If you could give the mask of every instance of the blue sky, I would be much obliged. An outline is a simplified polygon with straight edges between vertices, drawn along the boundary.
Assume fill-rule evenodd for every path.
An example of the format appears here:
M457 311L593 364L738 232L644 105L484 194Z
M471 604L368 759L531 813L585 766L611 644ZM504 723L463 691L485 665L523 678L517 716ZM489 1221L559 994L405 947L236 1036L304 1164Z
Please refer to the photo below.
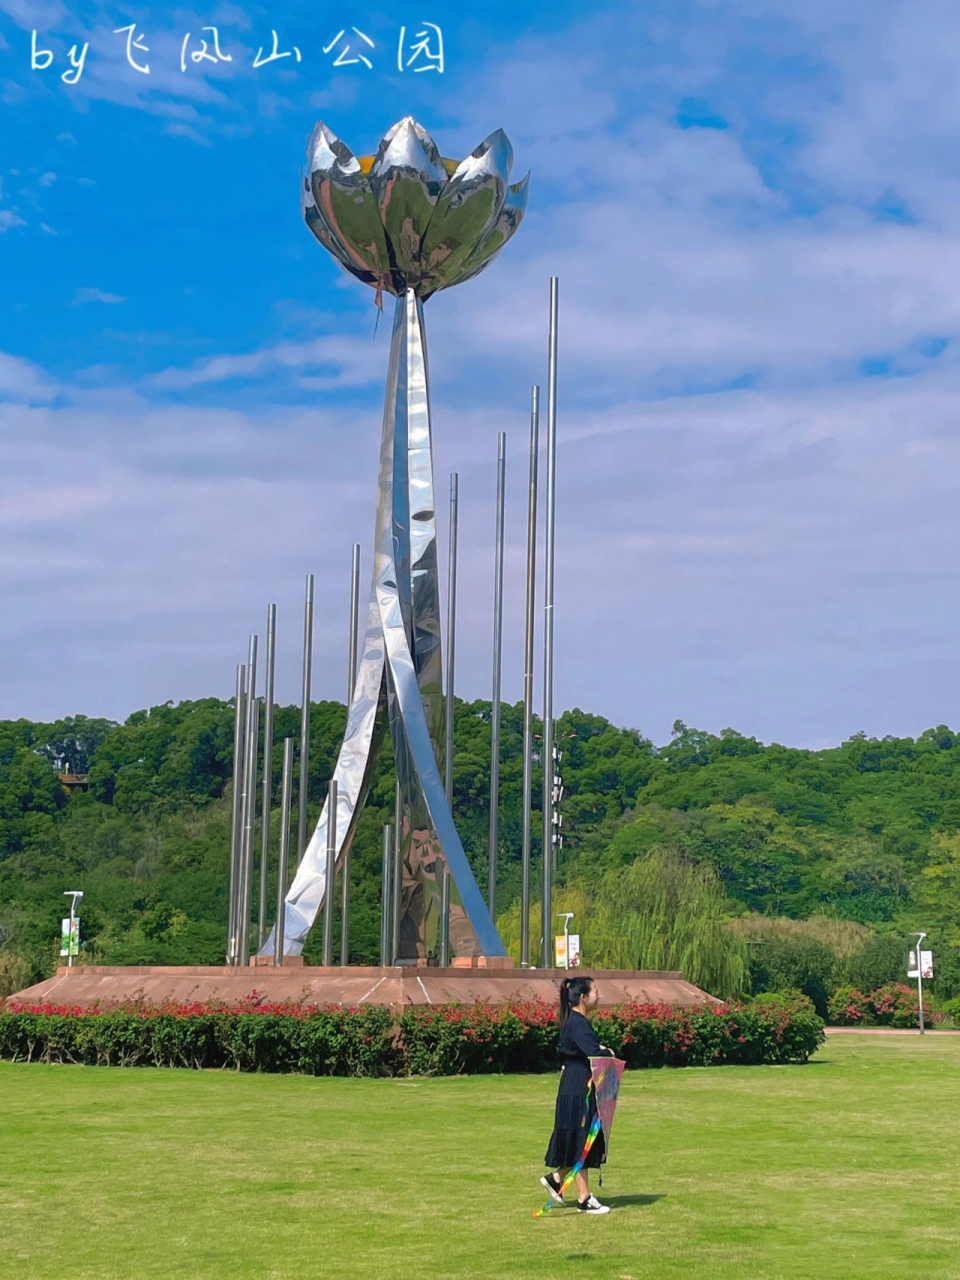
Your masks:
M960 89L951 51L960 21L952 5L709 0L615 6L590 13L572 3L338 7L214 4L208 9L0 0L0 547L4 665L0 716L124 715L151 702L232 692L234 666L272 599L280 609L279 697L296 701L303 573L318 575L317 696L344 696L349 546L360 541L368 570L388 322L376 329L372 291L341 274L299 220L297 185L307 135L320 118L362 155L400 115L414 114L456 158L501 125L514 142L516 177L532 169L529 211L520 233L486 274L427 305L439 489L457 468L462 501L458 693L489 696L495 434L507 430L509 486L505 698L520 698L526 419L530 383L545 381L548 276L562 279L556 701L599 712L664 742L674 719L800 745L827 746L857 731L910 734L955 717L958 233ZM443 31L444 73L397 71L398 33L430 21ZM179 66L182 38L214 24L231 63ZM334 65L322 46L356 26L373 65ZM120 28L136 22L151 74L129 67ZM302 58L251 66L273 29ZM90 45L79 82L63 84L68 49ZM30 71L31 30L55 64Z

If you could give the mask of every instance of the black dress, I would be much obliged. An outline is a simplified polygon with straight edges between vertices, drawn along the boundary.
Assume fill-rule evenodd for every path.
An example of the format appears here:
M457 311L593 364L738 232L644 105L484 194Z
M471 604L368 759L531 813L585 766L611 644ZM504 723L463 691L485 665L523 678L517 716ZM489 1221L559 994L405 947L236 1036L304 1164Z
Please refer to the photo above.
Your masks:
M602 1049L592 1025L582 1013L572 1011L561 1032L559 1049L563 1064L556 1103L555 1125L545 1157L545 1163L552 1168L570 1168L579 1160L592 1122L596 1114L596 1091L591 1083L588 1102L587 1089L591 1074L589 1060L590 1056L613 1056L612 1051ZM600 1130L584 1163L584 1168L598 1168L605 1159L604 1134Z

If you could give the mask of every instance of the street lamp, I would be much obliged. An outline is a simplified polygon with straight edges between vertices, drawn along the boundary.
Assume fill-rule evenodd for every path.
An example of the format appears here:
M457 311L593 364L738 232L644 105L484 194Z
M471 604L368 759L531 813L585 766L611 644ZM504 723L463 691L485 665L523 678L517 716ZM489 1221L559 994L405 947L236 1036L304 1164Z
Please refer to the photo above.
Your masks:
M918 989L919 1023L919 1035L925 1035L922 989L923 971L923 959L921 949L922 942L928 935L924 932L918 932L911 935L916 937L915 951L916 965L916 974Z
M73 961L73 949L74 931L76 915L76 906L77 900L83 897L83 891L64 891L64 896L70 896L71 900L69 922L69 930L67 940L67 948L68 967L72 967Z

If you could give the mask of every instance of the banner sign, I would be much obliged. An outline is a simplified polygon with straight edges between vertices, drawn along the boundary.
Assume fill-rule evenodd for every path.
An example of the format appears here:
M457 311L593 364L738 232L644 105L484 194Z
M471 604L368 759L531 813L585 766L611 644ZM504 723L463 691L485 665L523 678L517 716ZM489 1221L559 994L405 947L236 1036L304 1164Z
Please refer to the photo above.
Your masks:
M62 919L61 945L60 956L62 957L79 955L79 918L75 916L72 920L68 917Z
M919 968L916 949L908 952L908 977L915 978L921 977L925 980L933 978L933 951L920 950L919 955Z
M569 935L555 935L555 963L557 968L571 968L578 967L581 961L580 948L580 934L571 934Z

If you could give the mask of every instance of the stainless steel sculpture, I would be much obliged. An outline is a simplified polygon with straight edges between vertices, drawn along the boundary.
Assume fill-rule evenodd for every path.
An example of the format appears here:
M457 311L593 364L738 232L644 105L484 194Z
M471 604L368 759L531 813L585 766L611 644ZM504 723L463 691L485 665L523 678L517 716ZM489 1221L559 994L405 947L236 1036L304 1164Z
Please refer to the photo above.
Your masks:
M312 659L314 620L314 574L307 574L305 587L304 630L299 768L298 777L298 804L297 853L298 863L302 858L306 845L307 807L308 799L310 727Z
M337 785L336 841L338 863L351 842L388 721L393 743L401 801L401 890L392 908L399 917L394 958L404 962L436 955L439 936L442 872L450 871L450 948L455 956L506 954L462 848L444 792L441 769L444 719L434 485L423 302L436 292L469 279L489 264L518 227L525 208L528 178L509 186L512 147L498 129L460 163L442 158L431 136L409 116L388 131L374 157L358 158L321 122L308 141L308 171L302 183L302 210L309 228L345 270L376 289L378 303L385 292L397 298L389 361L382 437L373 575L365 633L343 745L333 774ZM303 855L285 904L283 953L299 954L325 897L327 817L325 809ZM262 952L273 954L272 938Z

